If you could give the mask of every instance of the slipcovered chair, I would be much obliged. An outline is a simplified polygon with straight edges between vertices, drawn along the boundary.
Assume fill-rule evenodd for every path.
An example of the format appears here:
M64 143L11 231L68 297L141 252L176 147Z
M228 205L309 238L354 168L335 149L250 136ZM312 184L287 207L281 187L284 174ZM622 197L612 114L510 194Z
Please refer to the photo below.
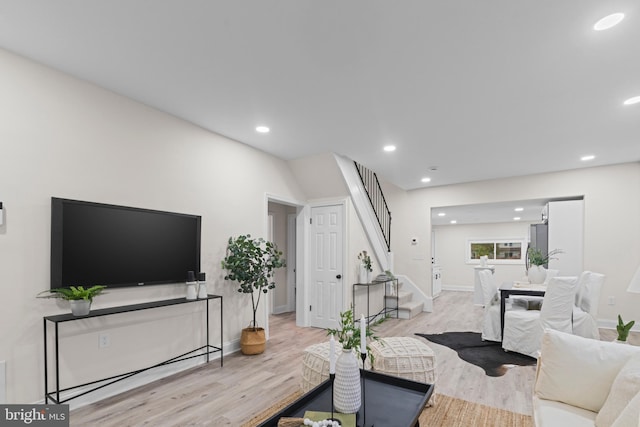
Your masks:
M501 342L500 300L497 286L493 275L490 270L480 270L478 273L483 294L483 299L484 311L483 316L482 341L492 341ZM519 309L524 310L525 306L519 307L514 306L513 309Z
M574 304L577 281L576 277L555 277L551 279L544 297L541 310L512 310L505 313L504 324L504 332L502 344L503 349L520 353L533 357L538 357L544 329L551 329L572 334L572 312Z
M605 275L588 271L584 271L579 277L578 282L575 300L575 304L573 308L573 334L588 338L600 340L599 330L597 323L597 317L601 290L605 279Z

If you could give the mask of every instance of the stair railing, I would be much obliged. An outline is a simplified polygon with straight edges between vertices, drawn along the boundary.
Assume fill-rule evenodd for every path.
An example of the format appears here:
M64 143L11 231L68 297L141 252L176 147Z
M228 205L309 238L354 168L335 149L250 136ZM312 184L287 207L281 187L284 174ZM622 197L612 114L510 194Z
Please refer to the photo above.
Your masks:
M391 234L391 213L389 209L376 174L372 171L354 161L358 174L363 185L379 225L388 250L390 252Z

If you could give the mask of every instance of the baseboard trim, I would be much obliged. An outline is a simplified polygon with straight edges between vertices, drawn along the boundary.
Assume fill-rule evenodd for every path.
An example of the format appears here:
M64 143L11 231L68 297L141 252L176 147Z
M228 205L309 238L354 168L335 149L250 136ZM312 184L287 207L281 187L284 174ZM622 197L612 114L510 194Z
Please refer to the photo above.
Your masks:
M475 288L463 285L446 285L442 284L442 290L448 291L467 292L473 292Z
M616 318L616 320L604 319L598 319L597 323L599 328L607 329L616 330L616 329L618 322ZM636 321L635 325L631 329L631 331L636 332L640 332L640 325L638 321ZM626 324L629 321L625 321Z

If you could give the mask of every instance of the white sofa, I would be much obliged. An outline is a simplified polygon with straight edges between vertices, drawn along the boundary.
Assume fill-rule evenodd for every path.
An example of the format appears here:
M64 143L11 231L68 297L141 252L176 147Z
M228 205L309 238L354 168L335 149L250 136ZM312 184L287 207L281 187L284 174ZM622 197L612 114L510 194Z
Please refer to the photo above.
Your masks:
M585 338L553 330L546 330L543 335L541 352L538 362L533 397L533 415L535 426L540 427L556 426L561 427L640 427L640 347Z

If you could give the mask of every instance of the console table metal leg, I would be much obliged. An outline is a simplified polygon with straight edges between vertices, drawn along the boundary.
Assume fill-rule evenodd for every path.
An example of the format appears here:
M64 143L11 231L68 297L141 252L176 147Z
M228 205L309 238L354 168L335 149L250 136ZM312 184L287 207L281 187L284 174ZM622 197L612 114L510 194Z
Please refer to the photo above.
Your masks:
M221 357L220 355L221 366L222 368L223 364L223 299L221 295L220 300L220 349Z
M208 364L210 360L210 355L209 328L209 299L207 299L206 302L206 358Z
M47 404L48 402L48 395L47 397L48 389L48 368L47 345L47 323L46 319L43 319L44 334L44 403Z
M58 323L55 323L55 361L56 383L56 403L60 403L60 385L59 362L59 346Z

